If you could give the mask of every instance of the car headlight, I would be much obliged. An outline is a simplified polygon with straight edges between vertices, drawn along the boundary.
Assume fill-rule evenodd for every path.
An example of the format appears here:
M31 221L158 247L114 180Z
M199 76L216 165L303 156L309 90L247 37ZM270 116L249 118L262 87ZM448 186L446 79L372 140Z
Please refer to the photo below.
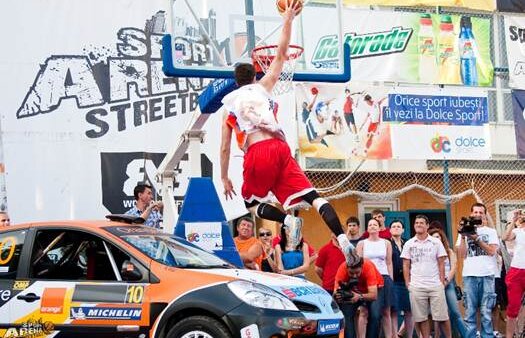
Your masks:
M298 308L289 299L270 288L260 284L246 281L235 281L228 283L228 287L236 297L248 304L255 307L271 309L284 310L298 311Z

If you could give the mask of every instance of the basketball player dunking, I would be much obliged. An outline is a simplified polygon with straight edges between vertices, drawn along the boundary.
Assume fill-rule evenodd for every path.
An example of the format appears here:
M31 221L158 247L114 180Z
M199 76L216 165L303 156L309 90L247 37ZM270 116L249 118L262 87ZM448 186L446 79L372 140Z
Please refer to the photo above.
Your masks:
M291 154L283 132L276 119L278 108L270 93L277 82L287 56L287 52L291 34L293 20L302 8L302 1L286 1L287 5L283 14L283 25L275 57L265 75L257 83L255 70L252 64L238 64L234 71L236 83L240 88L225 96L222 102L226 109L222 130L221 153L221 177L226 198L232 198L236 194L228 174L231 141L234 131L239 147L245 152L244 161L242 194L247 208L259 217L281 223L288 227L292 236L301 233L302 219L284 213L279 209L266 202L271 191L286 210L304 201L314 206L330 229L336 236L345 255L353 247L344 233L339 219L333 207L317 193Z

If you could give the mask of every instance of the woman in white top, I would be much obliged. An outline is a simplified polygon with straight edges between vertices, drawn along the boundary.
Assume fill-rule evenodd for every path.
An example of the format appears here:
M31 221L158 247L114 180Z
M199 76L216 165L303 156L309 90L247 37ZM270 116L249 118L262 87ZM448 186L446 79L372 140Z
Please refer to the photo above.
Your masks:
M507 291L508 299L507 313L506 332L506 337L512 337L516 329L516 324L522 300L525 293L525 210L514 210L512 221L508 223L507 227L502 236L502 241L507 241L516 240L514 253L510 268L506 276Z
M374 219L370 219L367 226L369 237L359 242L356 248L357 252L361 257L366 258L373 262L375 266L382 275L384 282L384 286L378 290L378 299L370 304L368 325L379 325L380 317L382 321L384 337L397 337L397 332L393 334L392 326L390 313L391 309L393 282L392 247L390 241L380 238L379 233L380 225L378 221Z

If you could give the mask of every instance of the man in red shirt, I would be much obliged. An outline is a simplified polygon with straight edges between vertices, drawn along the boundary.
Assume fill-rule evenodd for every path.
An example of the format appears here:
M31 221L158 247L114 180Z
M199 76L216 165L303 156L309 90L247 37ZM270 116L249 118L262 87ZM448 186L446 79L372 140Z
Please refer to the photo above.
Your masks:
M332 233L331 240L319 250L319 254L315 263L315 271L322 281L322 286L325 290L331 294L333 294L335 277L337 271L340 265L345 262L345 258L338 244L336 237Z
M367 325L369 310L378 297L378 290L384 286L383 278L375 266L370 260L361 258L353 249L348 255L347 260L340 265L335 276L334 289L334 297L345 317L345 338L356 338L356 331L354 325L354 317L359 309L359 315L357 328L359 337L379 337L380 318L371 318L369 325Z
M379 237L385 239L389 240L393 237L392 236L389 229L385 227L385 216L383 211L379 209L374 209L371 213L372 218L378 221L379 225L380 225L379 232ZM365 231L361 237L361 239L365 239L369 237L368 231Z

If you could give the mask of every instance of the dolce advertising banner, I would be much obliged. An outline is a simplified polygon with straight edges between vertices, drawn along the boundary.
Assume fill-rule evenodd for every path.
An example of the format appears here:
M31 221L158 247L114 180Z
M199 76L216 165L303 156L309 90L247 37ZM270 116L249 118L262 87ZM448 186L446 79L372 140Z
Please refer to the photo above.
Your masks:
M343 9L344 40L351 45L352 65L352 81L385 81L463 85L468 86L491 86L493 81L493 68L490 56L490 35L491 29L490 20L486 18L452 15L437 15L349 9ZM338 53L336 27L330 23L336 22L336 11L332 8L306 7L302 12L303 32L305 39L305 60L315 67L329 69L333 67ZM319 21L319 16L325 19Z
M486 91L465 88L460 92L449 90L410 88L381 88L353 82L347 86L323 84L304 86L297 91L297 113L299 122L299 149L304 157L339 159L353 158L384 159L487 159L491 157L490 136L488 125L488 107Z
M525 89L525 17L522 16L504 15L505 27L505 35L507 51L507 56L509 68L509 86L512 88L521 89Z
M139 1L118 0L110 1L96 0L87 2L78 0L45 2L34 1L9 2L0 13L0 21L10 30L3 36L4 52L0 56L0 87L2 91L1 121L9 212L13 223L34 220L59 219L102 219L107 213L121 213L133 206L133 189L138 182L151 182L158 197L161 186L154 181L158 166L167 152L178 144L182 133L189 127L198 96L210 81L196 78L166 78L161 71L161 39L166 30L168 2L161 0ZM221 113L211 115L205 127L206 134L201 156L203 176L212 176L228 218L236 217L247 212L240 197L228 202L224 200L220 178L219 157ZM186 157L177 169L179 173L174 197L180 203L184 196L188 180L189 164ZM241 186L242 152L233 148L230 175L238 192ZM292 120L292 102L281 101L282 121ZM295 125L287 122L287 137L294 146Z
M495 0L343 0L343 4L348 5L371 5L394 6L437 6L458 7L462 7L489 11L493 11L496 7ZM335 0L313 0L312 2L318 3L331 4L335 3ZM513 1L517 2L522 0L498 0L498 6L500 1L504 1L508 2Z

